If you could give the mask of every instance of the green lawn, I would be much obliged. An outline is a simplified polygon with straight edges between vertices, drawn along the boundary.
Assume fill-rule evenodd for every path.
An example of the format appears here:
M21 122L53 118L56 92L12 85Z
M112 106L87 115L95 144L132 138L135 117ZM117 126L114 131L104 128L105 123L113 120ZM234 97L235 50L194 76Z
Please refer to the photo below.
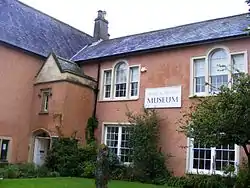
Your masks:
M12 179L14 180L8 179L0 180L0 187L3 188L95 188L94 180L89 179L77 178L40 178L38 179ZM129 182L121 181L111 181L109 184L109 188L164 188L162 187L167 188L164 186L160 186L145 184Z

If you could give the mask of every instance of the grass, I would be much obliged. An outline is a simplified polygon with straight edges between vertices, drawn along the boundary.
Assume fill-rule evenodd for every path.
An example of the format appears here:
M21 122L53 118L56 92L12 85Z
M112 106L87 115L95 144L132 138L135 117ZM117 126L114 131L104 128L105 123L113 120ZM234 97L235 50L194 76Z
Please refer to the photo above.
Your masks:
M76 178L40 178L36 179L8 179L0 180L0 187L3 188L84 188L95 188L94 180L90 179ZM160 186L145 184L131 182L119 181L111 181L109 184L109 188L164 188L168 188L164 186Z

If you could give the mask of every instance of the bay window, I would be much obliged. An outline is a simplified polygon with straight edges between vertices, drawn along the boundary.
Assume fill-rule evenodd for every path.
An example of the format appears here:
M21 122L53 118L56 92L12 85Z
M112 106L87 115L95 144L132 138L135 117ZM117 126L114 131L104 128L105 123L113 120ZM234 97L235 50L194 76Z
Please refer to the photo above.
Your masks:
M229 51L223 48L217 48L209 52L207 56L201 57L196 57L192 58L191 65L191 76L190 91L191 96L195 95L200 96L218 93L220 88L222 85L231 87L229 85L233 82L232 78L232 74L236 74L236 75L240 72L247 72L247 56L246 52L229 53Z
M103 70L103 80L101 88L102 87L101 92L102 90L101 100L120 100L133 99L137 99L139 95L139 76L140 78L139 66L128 66L127 62L121 61L116 64L113 69L111 69Z

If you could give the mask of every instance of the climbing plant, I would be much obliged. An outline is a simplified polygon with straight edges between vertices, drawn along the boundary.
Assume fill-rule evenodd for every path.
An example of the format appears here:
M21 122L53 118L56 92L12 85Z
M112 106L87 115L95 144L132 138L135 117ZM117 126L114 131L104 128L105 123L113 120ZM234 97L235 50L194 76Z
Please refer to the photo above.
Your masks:
M87 144L91 143L91 142L95 141L95 134L94 136L95 130L98 126L98 121L96 117L93 116L89 118L87 124L85 131L85 139Z

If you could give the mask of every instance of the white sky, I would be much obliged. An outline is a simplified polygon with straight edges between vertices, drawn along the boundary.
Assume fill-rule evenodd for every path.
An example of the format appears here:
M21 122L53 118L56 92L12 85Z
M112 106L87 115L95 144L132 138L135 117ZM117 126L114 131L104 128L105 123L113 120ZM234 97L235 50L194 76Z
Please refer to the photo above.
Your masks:
M93 34L94 20L96 18L98 10L105 10L107 14L106 18L109 22L109 33L112 38L133 34L145 32L153 30L162 29L179 25L221 17L248 12L248 7L244 0L19 0L47 14L73 26L91 35Z

